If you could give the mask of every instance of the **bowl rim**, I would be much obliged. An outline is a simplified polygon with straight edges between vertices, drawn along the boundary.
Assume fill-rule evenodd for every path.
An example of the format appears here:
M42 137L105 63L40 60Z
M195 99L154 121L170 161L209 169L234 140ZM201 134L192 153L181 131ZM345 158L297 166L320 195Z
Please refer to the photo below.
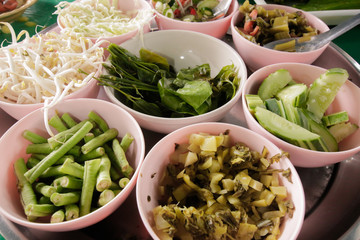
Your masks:
M0 14L0 20L2 20L6 18L14 15L23 11L24 11L31 6L37 2L39 0L26 0L26 2L18 8L15 9L11 11L5 12Z
M290 149L295 149L303 151L304 153L311 154L329 156L339 156L339 157L345 153L354 153L355 154L360 151L360 145L356 147L350 149L344 150L340 150L336 152L324 152L307 149L291 144L282 139L277 137L269 132L259 124L251 114L248 109L246 103L245 97L247 88L253 82L252 79L256 77L259 73L269 68L285 68L285 70L287 66L294 66L299 65L305 68L313 68L324 72L328 69L321 67L304 63L286 62L288 63L277 63L266 66L257 70L249 76L242 90L242 103L243 111L245 115L249 116L250 121L256 124L261 130L264 135L272 140L275 139L285 145ZM357 87L355 84L348 79L346 82L352 86Z
M292 56L297 55L299 56L308 55L312 53L317 52L323 51L328 47L330 43L325 44L325 45L320 48L311 51L305 52L294 52L280 51L272 49L264 48L264 47L250 41L246 39L238 33L238 31L236 28L236 22L241 12L238 10L232 17L230 26L233 38L236 37L242 41L245 41L254 45L250 45L260 50L265 52L265 53L269 54L273 53L274 54L281 54L285 56ZM276 9L274 8L284 9L288 11L294 12L299 11L307 18L307 22L309 17L318 20L320 24L325 26L323 27L327 29L326 31L330 30L330 29L326 24L326 23L319 18L314 15L303 10L288 6L277 4L259 4L259 6L261 6L265 8L266 9Z
M177 125L179 120L181 121L190 122L201 119L213 114L216 111L220 111L226 107L230 103L237 102L242 94L242 90L248 77L247 74L247 69L244 61L234 48L227 44L223 41L219 39L203 33L186 30L168 29L170 30L165 30L150 32L144 35L144 42L146 41L146 37L150 37L153 35L160 35L164 34L168 36L168 35L173 33L177 34L190 35L189 38L192 35L196 35L202 38L210 40L222 45L221 47L233 52L234 52L240 63L239 70L243 69L245 71L239 74L240 77L243 73L244 79L241 79L240 84L238 88L236 93L233 98L223 105L209 112L202 114L194 116L174 118L159 117L142 113L133 109L129 107L124 104L114 96L112 87L107 86L103 86L106 94L110 99L110 100L115 102L128 111L132 114L150 119L153 121L167 121L167 124L172 124ZM130 39L119 45L121 46L132 41L138 41L135 39Z
M87 102L90 107L92 104L105 104L119 111L131 121L134 125L135 129L139 134L139 162L137 167L134 172L134 173L129 182L121 192L115 196L113 200L104 206L93 211L88 214L72 220L58 223L47 223L33 222L15 217L0 205L0 213L2 214L10 220L20 225L31 228L51 232L56 232L69 231L83 228L94 224L102 220L107 217L118 208L118 204L122 204L128 197L130 193L134 190L141 167L145 157L145 140L143 132L139 124L130 113L118 106L106 100L94 98L77 98L75 99L69 99L63 100L60 104L69 104L75 102L84 103L82 102ZM29 119L37 118L37 116L43 109L37 109L19 120L6 131L0 138L0 143L4 141L3 139L12 133L21 124ZM109 214L102 215L101 213L104 208L113 209ZM119 197L125 195L125 198L119 202L115 200L121 198ZM87 219L96 217L97 218L91 221ZM66 230L62 228L67 227ZM75 225L77 222L78 226Z
M203 132L205 131L195 129L201 129L201 127L212 126L212 131L216 131L215 129L231 128L236 130L240 132L256 136L267 146L272 146L270 147L277 150L280 154L281 149L278 147L268 139L261 135L247 128L235 124L220 122L202 122L185 126L174 131L170 133L162 138L151 148L146 156L140 169L139 179L143 176L142 172L146 172L146 165L150 162L152 155L157 154L157 148L162 147L163 143L167 142L167 139L175 135L180 135L176 138L182 138L185 133L181 134L182 131L187 133L190 129L194 132ZM300 231L304 221L305 215L305 195L304 188L299 175L295 167L292 163L289 158L285 157L284 160L289 167L294 177L293 180L296 180L291 184L296 184L301 189L296 189L296 192L300 194L301 200L298 202L301 204L296 206L297 215L299 219L299 222L295 223L296 228L292 232L291 239L296 239ZM141 219L144 225L151 236L155 239L159 239L153 228L147 219L145 208L140 199L142 186L142 181L138 180L136 187L136 199L138 211ZM282 230L281 234L284 232Z
M190 26L194 26L198 25L200 28L202 24L220 22L227 21L228 19L233 17L234 15L238 10L238 5L239 5L237 0L232 0L232 1L231 5L235 5L233 7L233 11L231 12L228 11L224 18L217 19L214 21L195 22L189 22L173 19L165 16L156 10L154 5L153 4L154 0L150 0L149 3L152 8L153 9L154 9L155 14L157 17L173 23L179 23Z

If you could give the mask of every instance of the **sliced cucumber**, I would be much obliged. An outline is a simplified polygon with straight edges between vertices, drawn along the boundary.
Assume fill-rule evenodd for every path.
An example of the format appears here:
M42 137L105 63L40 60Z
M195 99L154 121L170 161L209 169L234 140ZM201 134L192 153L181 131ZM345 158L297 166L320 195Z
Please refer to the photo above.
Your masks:
M268 131L278 137L288 142L303 148L307 148L313 150L322 150L323 143L321 141L321 137L317 134L313 133L306 129L296 124L291 122L268 110L263 108L257 107L255 110L255 116L259 123Z
M340 142L347 137L355 132L359 127L358 125L353 123L348 122L346 123L341 123L334 125L329 128L330 133L333 135L338 143Z
M298 114L297 108L292 105L289 103L284 103L283 106L284 106L285 114L285 118L289 121L298 125L300 125L300 118Z
M277 92L283 88L291 81L292 81L292 78L288 70L284 69L280 69L270 74L261 84L258 90L258 94L261 98L261 99L265 101L267 99L274 97Z
M327 115L322 118L322 123L327 127L337 124L349 121L349 117L347 112L346 111L342 111L340 112L339 112Z
M288 103L296 107L301 107L305 106L307 98L307 94L308 88L305 84L294 84L285 87L279 91L276 95L276 98L281 99L283 103Z
M202 0L204 1L200 1L197 5L198 10L199 9L208 8L212 9L216 7L219 3L219 1L217 0Z
M246 94L245 97L247 104L249 110L251 114L253 114L255 109L257 106L265 108L265 105L261 98L257 95L253 94Z
M283 104L281 100L278 100L274 98L270 98L270 99L265 100L265 105L267 109L274 113L275 113L280 116L286 118L285 110Z
M348 72L344 69L340 68L333 68L328 70L318 78L314 81L309 90L307 104L307 109L314 114L319 121L320 121L328 107L333 101L341 86L345 83L349 76Z
M305 109L297 108L299 115L301 119L299 124L303 127L314 133L319 134L325 146L323 149L324 151L333 152L339 151L338 150L338 143L335 138L327 128L323 125L313 120L309 112Z

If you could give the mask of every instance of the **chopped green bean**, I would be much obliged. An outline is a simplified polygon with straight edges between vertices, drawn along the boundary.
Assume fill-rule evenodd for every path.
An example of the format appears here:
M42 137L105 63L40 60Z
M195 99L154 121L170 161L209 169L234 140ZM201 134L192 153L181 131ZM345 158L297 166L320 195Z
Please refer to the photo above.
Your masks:
M65 218L67 221L75 219L79 217L79 208L77 204L70 204L65 206Z
M103 145L107 142L117 137L118 133L117 129L113 128L112 128L97 136L88 142L84 144L81 148L82 153L84 154L88 153L94 149Z
M102 157L105 153L105 149L102 147L98 147L89 152L85 154L80 155L80 157L76 160L79 162L84 162L84 161L93 159Z
M66 125L70 128L74 127L77 123L78 122L74 120L69 113L66 113L62 114L61 118Z
M47 139L29 130L25 130L22 135L24 138L35 144L38 143L46 143L47 141Z
M95 137L94 133L90 132L86 134L84 138L84 142L86 143Z
M50 223L59 223L64 221L65 217L65 215L64 210L60 209L59 210L53 213L50 219Z
M65 174L71 175L72 176L77 177L82 179L84 174L84 167L78 163L75 162L70 160L66 160L61 166L59 170L61 172Z
M55 188L59 187L63 188L72 189L80 189L82 188L83 180L79 178L73 176L67 175L59 178L55 179L53 183Z
M108 125L104 119L99 115L95 112L94 111L90 111L90 113L88 115L89 119L93 120L96 124L101 130L103 132L105 132L109 129Z
M114 140L113 138L112 146L116 159L117 165L120 166L121 171L124 175L125 177L130 178L134 171L134 170L130 165L127 160L124 150L121 147L119 141L115 138Z
M68 129L64 122L62 120L58 115L59 114L56 114L52 117L51 117L49 121L48 120L49 125L53 127L59 132L60 132L64 131Z
M108 189L104 189L106 190L102 191L99 197L98 202L98 206L100 206L100 207L105 205L111 201L116 195L115 194L112 190Z
M61 165L56 165L58 166L53 166L49 167L44 171L43 171L39 177L40 178L41 178L58 177L63 175L65 174L60 171Z
M96 159L92 160L85 161L84 172L83 185L81 193L80 206L80 216L83 216L89 213L90 213L92 201L93 194L95 187L96 183L96 179L100 164L101 159Z
M50 197L42 196L41 196L38 201L38 204L52 204L51 200L50 202Z
M39 193L40 193L44 196L49 197L54 193L56 192L56 188L54 186L46 185L46 184L42 182L39 182L35 184L35 190Z
M33 153L40 154L48 154L52 152L53 151L50 147L49 143L45 142L47 143L43 143L29 144L26 148L26 153L29 154L35 154Z
M121 189L125 188L125 187L129 182L130 180L128 179L130 178L124 177L119 180L119 184L120 188L123 188Z
M29 169L30 169L38 164L40 161L39 159L33 157L29 157L26 163L26 167Z
M32 183L42 174L42 172L52 165L59 159L64 155L73 147L80 141L82 140L86 133L87 133L91 130L93 126L90 122L86 122L72 137L57 149L52 152L43 159L41 160L39 164L38 164L32 169L36 169L34 171L29 173L29 171L25 172L25 176L31 184Z
M110 173L111 163L108 157L106 155L101 158L101 159L98 176L97 177L96 190L100 192L101 192L110 187L112 182L111 180Z
M134 140L133 136L129 133L126 133L122 139L121 140L120 145L123 149L125 153L133 141Z
M49 216L59 209L58 208L58 207L52 204L28 204L25 209L25 212L27 216L36 217L42 217Z
M50 198L51 202L56 206L64 206L69 204L73 204L79 202L80 198L80 192L74 192L60 193L56 192L52 194Z

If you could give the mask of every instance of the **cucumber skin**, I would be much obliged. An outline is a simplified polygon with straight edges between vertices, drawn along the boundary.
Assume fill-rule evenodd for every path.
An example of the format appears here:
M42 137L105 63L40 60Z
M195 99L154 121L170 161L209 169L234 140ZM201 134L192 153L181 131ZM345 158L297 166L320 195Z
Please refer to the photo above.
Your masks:
M333 125L349 121L349 117L347 112L346 111L342 111L340 112L339 112L327 115L322 118L322 123L325 125L323 126L329 127Z
M296 124L291 122L272 112L268 110L263 108L257 107L255 110L255 117L261 126L268 131L274 135L282 139L291 144L304 148L315 150L315 148L320 148L321 144L321 137L317 134L313 133L310 131Z
M358 125L353 123L348 122L346 123L342 123L336 124L330 127L329 129L330 133L334 136L337 142L340 142L347 137L353 133L358 130L359 126Z
M293 81L293 80L288 70L284 69L280 69L276 71L267 76L264 81L260 85L258 90L258 94L264 102L267 99L274 97L277 92L286 86L289 82Z
M349 76L348 72L344 69L340 68L333 68L328 70L313 82L310 87L308 93L308 98L306 103L306 107L308 111L312 112L316 117L318 122L320 121L324 114L327 109L336 97L337 93L343 84L345 83ZM329 88L332 92L332 94L328 94L328 96L323 95L321 90L325 84L328 88L326 90L327 92ZM318 97L321 96L323 97Z
M284 104L285 103L288 103L296 107L304 107L306 103L307 99L307 96L308 88L305 84L299 83L298 84L294 84L287 86L282 89L276 94L276 98L282 100Z

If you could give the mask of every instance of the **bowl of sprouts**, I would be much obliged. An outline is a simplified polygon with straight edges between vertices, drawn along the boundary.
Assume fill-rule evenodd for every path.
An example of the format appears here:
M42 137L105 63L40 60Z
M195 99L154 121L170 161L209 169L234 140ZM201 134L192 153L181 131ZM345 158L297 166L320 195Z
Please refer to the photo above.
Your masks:
M154 16L154 12L148 2L144 0L136 0L132 1L124 0L104 0L100 1L94 0L78 0L73 2L62 1L56 6L57 10L53 13L58 15L57 22L62 32L77 37L85 37L90 38L94 42L100 39L108 41L101 46L105 47L110 43L119 44L136 36L138 36L150 31L150 24Z
M4 133L0 140L0 150L7 155L1 159L1 187L2 200L0 204L0 214L13 222L26 227L39 230L59 232L77 230L99 222L115 211L125 200L135 187L140 166L145 154L145 144L142 130L134 118L127 112L118 106L108 101L98 99L80 98L64 100L49 110L49 116L45 124L42 110L38 109L18 121Z
M173 1L151 0L152 7L155 9L156 18L155 18L157 25L160 30L172 29L189 30L207 34L217 38L222 38L229 29L232 16L238 11L238 0L230 0L231 4L227 12L219 14L215 11L216 7L222 0L179 0Z
M13 42L9 45L0 49L0 59L2 67L0 78L0 107L11 116L18 120L37 108L44 108L46 114L46 109L56 104L63 99L74 98L89 98L98 96L99 87L96 80L92 77L99 75L102 70L102 64L104 60L104 50L101 46L101 41L95 44L86 38L76 38L60 33L54 32L48 32L44 34L40 34L30 37L27 32L23 31L17 36L10 24L5 23L11 31ZM22 41L17 42L16 37L25 37Z
M280 45L279 50L270 49L263 47L266 43L281 39L291 39L297 37L301 37L304 41L315 35L329 30L329 27L319 18L305 11L287 6L274 4L258 5L251 5L249 1L245 1L234 16L231 23L231 28L232 38L236 49L245 61L249 69L253 71L270 64L285 62L295 62L311 64L322 54L329 44L327 44L320 48L311 51L303 52L295 52L291 46L286 45Z
M269 139L280 148L290 154L290 159L295 166L302 167L323 167L340 162L352 157L360 151L360 109L358 105L360 98L360 88L350 81L348 72L342 68L333 68L327 69L307 64L297 63L278 63L261 68L252 74L248 79L243 89L242 100L243 109L247 125L252 130Z
M242 87L248 76L244 62L235 50L223 41L205 34L192 31L178 30L162 30L145 34L143 42L136 39L129 40L120 45L111 44L108 49L110 54L104 65L103 74L98 78L99 84L103 85L107 97L114 103L124 108L132 114L142 127L156 132L167 133L184 126L194 123L208 121L217 121L223 118L228 111L236 104L240 97Z
M27 9L33 5L38 1L36 0L9 0L5 1L1 1L0 6L0 21L3 21L10 22L20 17L25 11Z
M271 142L259 134L238 125L218 122L209 122L190 125L175 131L165 136L149 151L141 167L136 188L137 203L141 218L145 226L153 239L270 239L295 240L299 233L303 223L305 210L305 203L304 192L300 178L290 161L288 155Z

